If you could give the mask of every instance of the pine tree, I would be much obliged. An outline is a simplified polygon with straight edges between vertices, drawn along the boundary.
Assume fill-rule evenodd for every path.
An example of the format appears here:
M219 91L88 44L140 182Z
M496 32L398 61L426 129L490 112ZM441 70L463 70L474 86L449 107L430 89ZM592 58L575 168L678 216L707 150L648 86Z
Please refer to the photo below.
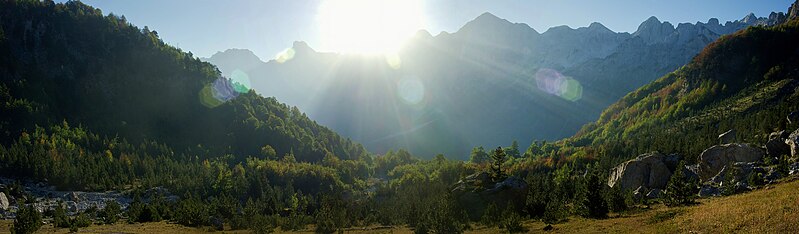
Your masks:
M677 169L669 181L665 195L664 201L667 206L677 206L694 204L695 202L698 181L694 178L688 178L684 173L682 169L685 165L685 161L681 161L678 165Z
M600 173L596 168L598 166L593 166L588 169L589 170L585 178L586 198L584 205L588 210L588 216L594 218L603 218L607 217L609 210L606 198L607 190L607 186L604 182Z
M39 230L42 225L42 217L39 211L37 211L33 206L22 205L18 211L11 230L12 233L20 234L24 234L33 233Z
M506 161L507 157L505 156L507 156L501 146L496 148L491 156L492 160L491 170L491 174L495 181L499 181L505 178L506 176L503 170L502 169L502 164Z

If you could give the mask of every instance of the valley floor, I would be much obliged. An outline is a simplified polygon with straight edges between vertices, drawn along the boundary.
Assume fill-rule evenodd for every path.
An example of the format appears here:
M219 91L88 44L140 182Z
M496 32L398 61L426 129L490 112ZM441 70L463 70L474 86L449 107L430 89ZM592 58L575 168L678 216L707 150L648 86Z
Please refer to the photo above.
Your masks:
M646 209L618 214L612 214L611 218L598 220L573 217L565 223L554 225L553 233L719 233L739 232L750 233L799 233L799 180L795 179L747 193L724 197L698 200L701 204L687 207L671 208L659 205ZM198 233L210 231L206 228L190 228L164 222L157 223L135 224L119 223L115 225L95 225L80 230L81 233ZM384 228L380 227L368 227L366 228L351 228L345 231L351 233L413 233L412 229L405 227ZM530 220L524 223L529 232L543 233L544 223ZM475 225L468 233L497 233L503 230ZM52 225L46 225L38 232L43 233L68 233L68 229L54 229ZM9 233L12 220L0 220L0 233ZM309 229L300 232L310 233L314 229ZM233 233L248 233L245 231L233 231Z

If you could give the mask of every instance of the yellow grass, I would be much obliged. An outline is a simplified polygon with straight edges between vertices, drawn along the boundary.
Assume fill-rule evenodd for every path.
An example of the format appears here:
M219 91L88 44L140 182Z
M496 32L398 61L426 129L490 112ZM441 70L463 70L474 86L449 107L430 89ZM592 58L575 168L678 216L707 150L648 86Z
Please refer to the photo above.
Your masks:
M660 205L645 210L611 215L611 218L599 220L571 217L567 222L554 225L553 233L732 233L799 233L799 179L747 193L726 197L700 200L700 205L677 208L670 208ZM120 223L113 225L95 225L80 230L81 233L199 233L211 231L207 228L191 228L164 222L157 223L137 224ZM344 232L351 233L412 233L412 229L405 227L385 228L375 226L360 228L349 228ZM532 233L544 233L543 229L546 225L539 221L528 220L523 225ZM498 233L504 231L499 229L483 227L475 224L467 233ZM69 229L56 229L47 224L38 232L43 233L67 233ZM8 233L12 220L0 220L0 233ZM247 231L225 231L217 233L247 233ZM300 233L311 233L313 228L309 227Z

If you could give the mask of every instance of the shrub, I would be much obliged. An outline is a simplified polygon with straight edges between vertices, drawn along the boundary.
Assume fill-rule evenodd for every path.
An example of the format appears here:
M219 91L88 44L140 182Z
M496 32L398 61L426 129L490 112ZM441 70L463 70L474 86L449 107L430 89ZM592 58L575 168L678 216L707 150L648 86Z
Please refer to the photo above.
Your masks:
M499 210L495 203L491 203L486 209L483 214L481 218L481 222L483 225L491 227L499 225L500 220L501 218Z
M674 206L687 205L694 204L697 192L698 184L697 179L693 178L689 178L683 174L683 170L676 170L676 171L669 181L664 199L665 204L668 206ZM681 161L677 168L684 168L685 162Z
M506 229L510 233L516 233L525 231L522 225L522 218L515 210L512 205L508 205L506 210L503 212L502 219L499 224L500 228Z
M17 215L10 232L17 234L26 234L33 233L39 230L42 225L42 217L40 213L36 209L31 206L21 206L16 215Z
M104 208L99 213L99 218L106 224L112 224L116 223L119 219L119 215L121 214L121 209L120 205L116 201L112 200L107 202Z

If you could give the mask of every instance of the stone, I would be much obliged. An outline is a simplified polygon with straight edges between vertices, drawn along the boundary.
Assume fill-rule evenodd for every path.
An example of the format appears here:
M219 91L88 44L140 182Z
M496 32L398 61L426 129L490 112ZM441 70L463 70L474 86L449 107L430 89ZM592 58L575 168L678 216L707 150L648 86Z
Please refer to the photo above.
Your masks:
M699 176L702 181L706 181L719 173L724 167L724 166L738 162L755 162L761 160L765 153L760 149L744 144L739 144L728 144L712 146L701 153L699 160Z
M700 189L699 194L697 194L701 197L708 197L719 196L722 194L721 193L718 187L709 185L703 185Z
M555 228L553 226L548 224L548 225L543 228L544 231L551 231Z
M791 153L791 149L789 145L785 143L785 139L776 138L774 139L768 140L766 144L765 143L766 153L767 155L773 158L778 158L784 155L790 155Z
M784 140L788 138L790 134L790 133L784 130L780 130L782 131L773 132L769 134L769 140L777 139Z
M737 141L736 132L733 128L733 130L729 130L719 135L718 138L720 143L718 144L725 144L736 143Z
M6 193L0 192L0 211L5 211L9 209L10 204L9 200L5 194Z
M653 189L647 193L646 197L650 199L655 199L660 198L662 194L662 190L660 189L654 188L656 189Z
M791 112L786 118L789 124L798 123L799 123L799 112Z
M490 177L485 177L482 172L468 176L452 186L453 188L451 191L456 200L464 207L466 207L466 211L470 218L479 219L487 207L492 203L497 205L501 210L510 203L520 211L524 207L526 200L528 188L528 184L520 178L515 176L511 176L499 182L492 183Z
M785 142L789 147L790 153L793 158L799 157L799 129L797 129L797 130L791 133L785 141Z
M643 154L634 159L623 163L612 169L608 179L608 184L610 187L619 186L623 189L634 189L642 186L648 188L659 188L664 190L672 174L664 161L665 157L662 153L652 152L654 153Z
M637 200L639 200L643 198L646 194L647 190L645 187L641 186L639 186L633 193L633 197Z

